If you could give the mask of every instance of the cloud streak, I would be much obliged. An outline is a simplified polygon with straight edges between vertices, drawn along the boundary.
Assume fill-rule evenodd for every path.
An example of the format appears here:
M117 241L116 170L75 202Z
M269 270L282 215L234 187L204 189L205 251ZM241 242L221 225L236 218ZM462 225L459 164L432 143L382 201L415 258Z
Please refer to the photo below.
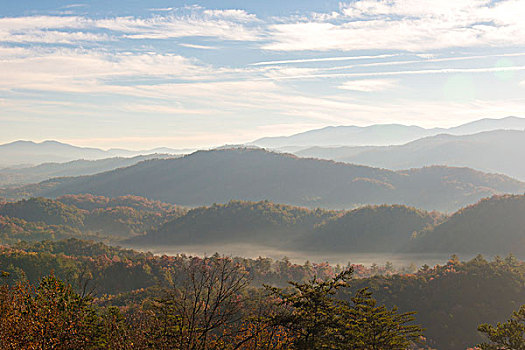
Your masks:
M345 90L357 91L364 92L370 92L381 91L385 90L390 89L396 86L397 81L390 79L367 79L365 80L355 80L347 81L340 85L339 88Z
M299 59L286 60L266 61L258 62L249 64L252 66L263 66L270 65L287 64L300 63L323 62L329 62L340 61L355 60L376 59L389 58L399 56L399 54L383 54L379 55L357 56L330 57L321 58Z
M512 66L510 67L494 67L472 68L446 68L434 69L412 70L404 70L380 72L345 73L321 74L297 75L293 76L293 75L277 77L275 76L261 79L274 79L278 80L295 79L333 78L350 77L366 77L389 76L414 75L442 74L463 73L485 73L506 72L525 71L525 66Z

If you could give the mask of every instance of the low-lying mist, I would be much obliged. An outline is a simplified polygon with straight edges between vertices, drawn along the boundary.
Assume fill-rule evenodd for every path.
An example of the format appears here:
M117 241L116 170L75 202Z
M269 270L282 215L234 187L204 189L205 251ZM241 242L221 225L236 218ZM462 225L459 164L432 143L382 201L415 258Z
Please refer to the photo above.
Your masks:
M165 245L141 247L135 246L131 248L141 251L148 251L158 255L172 255L183 254L203 257L212 255L216 253L221 255L248 258L266 257L279 260L285 258L289 259L293 263L302 264L308 261L315 263L327 262L331 264L338 264L345 265L349 263L356 264L361 264L367 266L374 264L383 265L388 262L392 263L397 268L413 265L420 266L426 264L430 266L446 263L453 253L352 253L308 252L279 249L263 245L249 244L210 244L169 246ZM475 255L459 254L460 260L470 260Z

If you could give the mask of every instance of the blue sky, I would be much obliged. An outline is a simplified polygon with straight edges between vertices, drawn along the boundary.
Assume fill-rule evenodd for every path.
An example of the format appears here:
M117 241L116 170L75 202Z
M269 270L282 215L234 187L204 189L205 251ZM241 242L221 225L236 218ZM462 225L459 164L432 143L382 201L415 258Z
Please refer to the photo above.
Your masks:
M485 117L525 116L525 0L486 1L482 0L361 0L348 2L291 0L283 1L96 1L82 2L60 1L20 1L0 0L0 143L21 139L40 141L54 139L79 145L139 149L161 146L194 148L246 142L264 136L284 135L329 125L367 125L377 123L398 123L446 127Z

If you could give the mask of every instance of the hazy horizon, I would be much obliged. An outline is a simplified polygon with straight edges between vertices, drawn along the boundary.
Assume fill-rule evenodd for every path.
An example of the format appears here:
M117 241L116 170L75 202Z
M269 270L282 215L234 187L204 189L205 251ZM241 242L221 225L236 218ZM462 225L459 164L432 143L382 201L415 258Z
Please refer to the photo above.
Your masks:
M4 145L19 142L31 142L36 144L40 144L48 142L57 142L77 147L90 148L97 148L106 151L120 149L132 151L136 152L167 148L190 152L198 150L207 150L229 145L233 146L242 145L250 145L251 142L256 141L256 139L251 139L244 142L234 142L234 141L222 144L208 145L195 145L192 147L184 147L178 148L174 146L159 143L157 144L153 144L149 147L131 147L127 148L121 147L99 147L95 144L91 143L69 143L68 140L56 139L25 139L13 139L6 142L1 142L0 145ZM506 116L499 118L478 118L465 123L451 125L447 127L437 125L431 126L423 126L415 124L389 123L358 125L327 125L323 127L314 129L308 129L301 131L292 133L272 135L262 135L258 138L275 137L286 137L295 135L310 131L333 127L349 127L353 126L362 127L379 126L400 125L410 127L420 127L427 130L436 129L445 129L444 133L446 134L446 129L452 128L475 122L488 120L493 121L503 120L512 118L525 119L525 117L515 116ZM497 130L499 129L491 129L488 131ZM519 129L507 129L510 130L521 130ZM460 134L463 135L472 135L470 134Z

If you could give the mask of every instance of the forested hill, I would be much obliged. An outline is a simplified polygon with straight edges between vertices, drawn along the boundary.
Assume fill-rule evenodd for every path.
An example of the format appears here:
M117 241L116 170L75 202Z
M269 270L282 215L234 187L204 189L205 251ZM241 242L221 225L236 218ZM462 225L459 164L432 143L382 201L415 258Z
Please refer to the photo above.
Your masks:
M315 226L322 224L325 220L337 218L342 212L319 209L315 210L272 203L267 201L255 202L232 201L226 204L215 204L209 207L202 207L191 210L185 215L168 222L145 236L132 238L128 243L149 245L162 244L187 244L196 243L200 244L215 243L260 243L281 246L293 238L300 238L309 232L313 231Z
M168 204L131 196L112 198L88 195L68 195L55 200L40 198L0 204L0 244L45 239L51 240L71 237L103 240L135 247L177 246L184 245L251 244L293 252L360 253L426 253L507 255L511 253L525 258L525 195L498 195L462 209L450 216L400 205L366 206L347 211L312 209L263 201L258 202L236 201L188 210Z
M275 204L267 201L257 202L232 201L226 204L214 205L191 210L185 215L168 222L144 236L137 236L124 243L134 246L141 246L228 243L255 243L297 251L358 252L395 252L405 249L410 242L414 233L436 223L444 217L440 214L428 212L400 205L367 206L349 211L330 211L319 209L313 210L285 205Z
M297 246L307 251L352 252L395 252L404 250L411 240L416 232L433 226L445 218L442 214L435 212L428 212L409 207L398 205L389 206L383 205L381 206L368 206L347 212L340 216L324 222L316 227L313 233L296 242Z
M42 222L51 225L65 225L77 228L82 227L85 217L84 212L80 210L76 207L64 204L58 201L42 198L31 198L31 199L8 203L0 205L0 215L17 218L32 222Z
M418 234L417 239L413 240L412 250L420 252L437 252L480 253L505 255L510 252L519 256L525 256L525 195L504 195L482 200L478 203L467 207L457 212L446 221L434 227L424 230Z
M233 199L254 201L265 200L281 203L311 207L337 208L351 208L367 204L403 204L429 210L453 211L491 195L502 193L521 193L525 191L525 183L501 175L487 174L465 168L431 167L413 171L394 171L322 160L300 158L291 155L274 153L259 149L237 149L200 151L178 159L154 160L145 161L136 165L91 176L56 179L14 190L4 190L0 196L13 197L25 195L55 197L67 194L89 193L106 196L136 195L186 206L199 206L227 202Z
M55 200L43 198L32 198L15 202L0 203L0 241L9 242L20 240L55 239L70 237L126 238L138 234L143 234L167 221L184 214L185 210L176 206L139 197L127 196L112 198L88 195L68 195Z

